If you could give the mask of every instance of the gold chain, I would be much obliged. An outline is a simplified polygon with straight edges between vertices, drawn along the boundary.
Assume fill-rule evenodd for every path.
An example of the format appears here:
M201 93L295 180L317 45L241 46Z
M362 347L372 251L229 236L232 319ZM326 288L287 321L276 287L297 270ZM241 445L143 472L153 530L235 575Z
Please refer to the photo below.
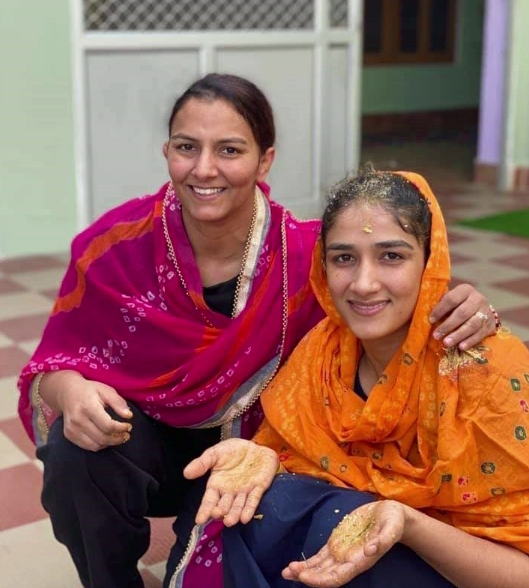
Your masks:
M249 231L246 238L241 265L236 284L232 309L231 317L235 319L236 314L245 267L248 259L251 244L256 222L257 212L257 195L256 193L254 200L252 216Z
M235 290L231 317L235 319L236 310L238 303L244 270L248 257L250 249L252 237L255 227L257 212L257 195L255 196L250 228L245 243L240 271L238 275ZM164 235L170 258L178 275L186 295L190 297L187 286L178 264L172 241L169 235L166 210L168 206L170 196L172 189L172 184L170 183L167 188L162 207L162 222ZM195 305L208 325L213 326L204 314Z

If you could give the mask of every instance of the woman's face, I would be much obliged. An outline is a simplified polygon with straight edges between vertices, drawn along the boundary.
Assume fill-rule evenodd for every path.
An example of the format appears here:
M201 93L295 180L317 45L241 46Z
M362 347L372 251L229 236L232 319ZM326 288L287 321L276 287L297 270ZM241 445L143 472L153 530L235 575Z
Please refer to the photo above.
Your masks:
M341 210L326 237L325 262L328 285L333 301L342 318L358 338L365 341L379 341L395 346L404 340L418 297L425 260L423 247L414 236L407 233L397 224L392 215L379 205L355 204Z
M186 102L173 119L170 139L163 147L173 185L184 209L184 214L198 221L209 222L220 222L246 214L253 209L253 198L256 182L264 181L273 161L274 151L272 147L262 155L246 120L226 101L191 99Z

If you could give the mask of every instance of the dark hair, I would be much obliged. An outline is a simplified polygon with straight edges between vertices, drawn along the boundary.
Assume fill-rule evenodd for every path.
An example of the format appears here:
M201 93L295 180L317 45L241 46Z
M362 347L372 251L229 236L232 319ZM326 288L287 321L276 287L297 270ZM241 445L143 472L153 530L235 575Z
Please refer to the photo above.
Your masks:
M175 102L169 120L169 136L171 132L171 128L174 118L182 107L192 98L212 101L221 99L229 103L242 116L249 126L262 154L275 143L275 128L272 108L266 97L258 87L247 79L235 75L211 73L193 83Z
M332 187L329 191L327 197L327 203L322 220L321 236L324 249L327 235L342 210L352 204L360 203L379 205L392 215L396 223L407 233L415 236L417 240L424 248L426 260L430 250L431 214L427 201L415 185L399 174L388 172L378 172L369 164L360 170L357 176L346 178Z

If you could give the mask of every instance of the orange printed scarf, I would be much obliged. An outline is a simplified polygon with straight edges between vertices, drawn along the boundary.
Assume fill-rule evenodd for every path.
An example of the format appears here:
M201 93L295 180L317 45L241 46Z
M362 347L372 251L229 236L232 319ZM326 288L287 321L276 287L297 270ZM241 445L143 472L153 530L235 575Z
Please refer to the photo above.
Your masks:
M529 352L520 340L503 331L467 352L447 351L431 335L430 312L445 291L450 277L450 262L445 224L438 204L426 181L416 173L399 172L417 187L428 202L432 215L431 252L423 274L420 292L408 335L365 401L351 390L362 346L334 309L326 283L319 244L315 249L311 274L312 287L327 315L300 343L261 397L266 419L254 440L275 449L287 470L325 479L334 484L371 492L382 498L394 499L426 512L472 534L508 543L529 554Z

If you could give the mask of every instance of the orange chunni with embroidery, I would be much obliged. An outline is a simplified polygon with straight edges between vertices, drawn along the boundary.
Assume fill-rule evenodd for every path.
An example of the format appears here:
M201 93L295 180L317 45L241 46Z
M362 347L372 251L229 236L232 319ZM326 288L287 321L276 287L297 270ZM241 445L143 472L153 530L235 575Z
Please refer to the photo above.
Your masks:
M520 340L508 333L486 339L481 345L463 353L453 350L448 354L432 336L428 318L432 308L446 290L450 277L448 242L443 218L438 203L425 180L416 173L399 172L419 189L428 202L432 215L431 252L424 271L418 300L407 336L365 401L351 391L362 344L346 326L333 306L326 284L319 245L314 252L311 279L315 293L327 316L301 342L261 397L266 419L255 438L258 443L272 447L281 455L281 463L290 472L302 473L327 480L333 484L371 492L381 498L398 500L475 535L507 543L529 554L529 351Z

